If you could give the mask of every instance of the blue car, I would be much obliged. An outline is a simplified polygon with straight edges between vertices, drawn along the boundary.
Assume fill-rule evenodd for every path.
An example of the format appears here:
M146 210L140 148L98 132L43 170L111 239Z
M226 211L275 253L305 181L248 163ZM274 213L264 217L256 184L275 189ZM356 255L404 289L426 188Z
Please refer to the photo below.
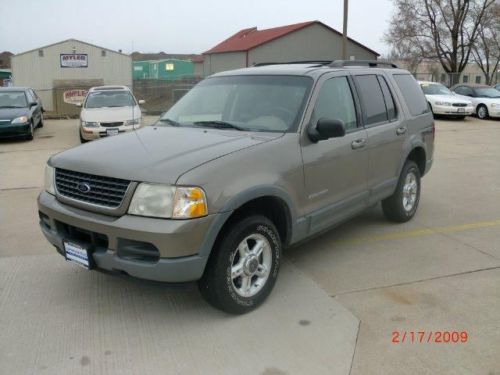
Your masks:
M41 100L36 94L33 89L25 87L2 87L0 90L0 139L7 138L13 138L24 137L25 139L32 140L36 128L43 127L43 108Z

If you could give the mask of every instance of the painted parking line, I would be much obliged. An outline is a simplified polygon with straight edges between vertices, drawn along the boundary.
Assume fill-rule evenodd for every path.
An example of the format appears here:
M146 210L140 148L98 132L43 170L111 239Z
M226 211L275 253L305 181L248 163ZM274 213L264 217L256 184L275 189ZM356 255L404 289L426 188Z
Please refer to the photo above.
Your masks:
M437 234L456 233L471 230L492 227L500 226L500 220L494 220L492 221L486 221L470 223L459 225L438 227L421 229L417 230L396 232L379 235L369 236L361 236L350 239L335 241L339 244L357 244L369 242L377 242L393 240L428 236Z

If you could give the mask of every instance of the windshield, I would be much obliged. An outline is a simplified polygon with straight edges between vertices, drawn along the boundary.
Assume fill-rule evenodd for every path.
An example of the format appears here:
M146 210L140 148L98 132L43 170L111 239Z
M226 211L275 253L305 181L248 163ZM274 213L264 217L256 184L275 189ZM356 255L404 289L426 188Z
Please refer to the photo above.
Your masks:
M442 84L432 84L422 83L421 86L423 91L425 95L452 95L452 92Z
M476 88L476 93L478 97L495 98L500 98L500 92L497 90L493 88L488 88Z
M0 108L22 108L27 107L27 101L25 93L22 91L8 91L4 92L0 92Z
M204 80L190 91L166 113L161 117L160 122L171 125L183 125L214 126L240 130L282 132L294 130L300 120L312 82L312 78L301 76L259 76L249 75L243 76L215 77Z
M132 95L127 91L122 90L120 91L98 91L89 93L85 103L85 108L93 108L116 107L127 107L136 105L135 101Z

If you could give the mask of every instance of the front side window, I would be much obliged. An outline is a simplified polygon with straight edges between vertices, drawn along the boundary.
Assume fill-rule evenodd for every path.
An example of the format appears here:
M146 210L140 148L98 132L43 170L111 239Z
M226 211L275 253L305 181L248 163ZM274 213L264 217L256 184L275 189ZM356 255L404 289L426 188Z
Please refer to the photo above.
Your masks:
M428 103L424 95L422 90L419 86L416 80L411 75L407 74L395 74L393 77L403 96L411 114L411 115L416 116L429 112Z
M160 124L174 121L178 125L193 126L234 127L242 130L255 131L284 132L295 130L301 118L313 80L309 77L301 76L266 76L246 75L208 78L197 85L185 95L167 112L160 119Z
M130 92L121 90L122 91L98 91L90 92L86 99L84 107L92 109L93 108L123 107L135 106L136 102Z
M364 75L360 76L356 76L355 79L358 89L358 90L366 115L365 123L368 125L388 121L387 111L382 91L376 75Z
M0 92L0 108L23 108L27 107L27 99L25 93L22 91L8 91L4 92Z
M316 124L318 120L323 118L333 120L342 120L347 131L357 128L356 112L352 92L346 77L338 77L327 80L322 86L317 99L312 116L311 123Z
M476 93L477 97L486 98L500 98L500 92L497 90L493 88L489 87L485 87L483 88L478 88L476 89Z

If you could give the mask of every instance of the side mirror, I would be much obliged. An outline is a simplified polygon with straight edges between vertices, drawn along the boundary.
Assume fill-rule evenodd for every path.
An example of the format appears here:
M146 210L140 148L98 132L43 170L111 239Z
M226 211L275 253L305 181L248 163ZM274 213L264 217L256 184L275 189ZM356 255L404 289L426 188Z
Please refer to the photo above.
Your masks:
M138 100L138 104L145 104L146 102L147 101L140 99L142 100Z
M332 119L320 118L315 127L311 126L309 127L308 132L309 137L314 143L318 142L322 140L326 140L332 138L336 138L345 136L345 126L343 121L336 119Z
M29 105L30 108L38 105L38 103L36 102L30 102Z

